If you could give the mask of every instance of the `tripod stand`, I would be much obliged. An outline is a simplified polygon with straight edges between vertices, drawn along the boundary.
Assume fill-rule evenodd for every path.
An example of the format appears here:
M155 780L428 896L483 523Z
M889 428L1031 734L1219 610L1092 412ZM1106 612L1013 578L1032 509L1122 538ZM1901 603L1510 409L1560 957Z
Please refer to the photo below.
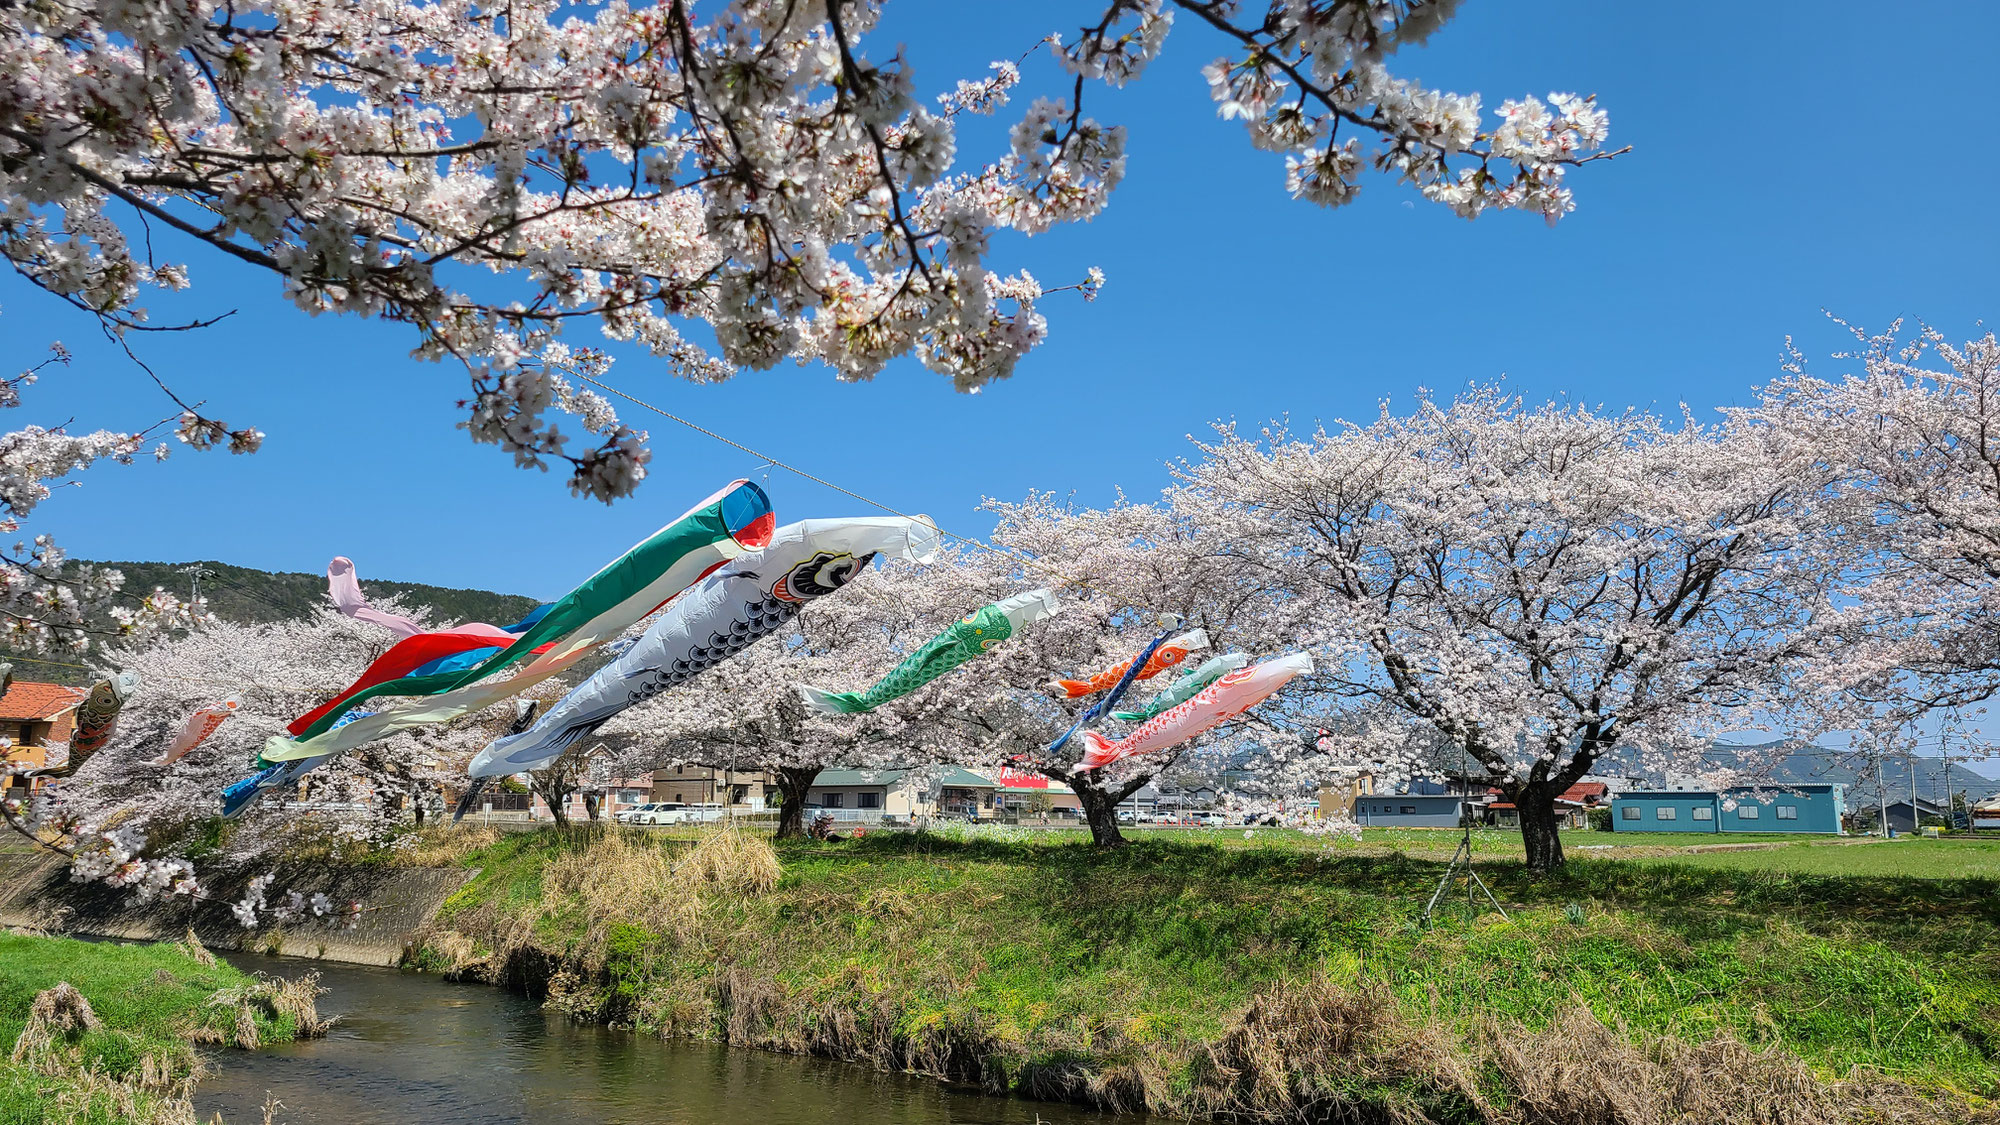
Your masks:
M1466 880L1466 891L1469 917L1476 918L1479 913L1475 891L1482 892L1504 919L1511 920L1473 866L1471 843L1471 821L1461 802L1462 833L1461 840L1437 887L1426 906L1423 916L1424 926L1431 927L1436 907L1454 881L1462 863ZM1458 782L1463 790L1468 785L1469 747L1461 742L1461 758Z
M1467 823L1457 849L1424 911L1423 920L1426 927L1432 925L1434 912L1439 902L1454 881L1461 864L1464 868L1468 909L1471 916L1478 916L1477 900L1474 891L1482 892L1504 919L1511 920L1490 890L1473 867L1470 842L1470 827Z

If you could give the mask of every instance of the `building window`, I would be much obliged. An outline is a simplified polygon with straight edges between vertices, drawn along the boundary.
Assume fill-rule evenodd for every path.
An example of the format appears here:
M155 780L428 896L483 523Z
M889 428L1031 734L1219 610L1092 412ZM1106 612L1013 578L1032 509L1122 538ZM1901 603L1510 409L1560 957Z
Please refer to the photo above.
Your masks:
M1414 806L1404 805L1399 807L1399 813L1402 815L1415 815L1418 809Z
M1795 820L1798 818L1798 810L1796 806L1778 805L1776 808L1776 819Z
M873 792L863 792L857 794L857 802L856 807L862 809L874 809L880 807L881 795Z
M1656 809L1656 818L1661 821L1671 821L1677 819L1677 808L1666 806L1661 806Z
M1713 821L1713 809L1709 807L1696 807L1692 809L1692 819L1698 821Z
M844 807L845 794L840 792L825 793L823 800L824 807L836 809Z
M1636 821L1641 819L1641 812L1639 808L1635 806L1626 806L1621 809L1622 819L1629 821Z
M1752 804L1747 804L1738 807L1737 814L1740 820L1755 820L1760 819L1761 813L1759 806ZM1784 813L1780 812L1781 818Z

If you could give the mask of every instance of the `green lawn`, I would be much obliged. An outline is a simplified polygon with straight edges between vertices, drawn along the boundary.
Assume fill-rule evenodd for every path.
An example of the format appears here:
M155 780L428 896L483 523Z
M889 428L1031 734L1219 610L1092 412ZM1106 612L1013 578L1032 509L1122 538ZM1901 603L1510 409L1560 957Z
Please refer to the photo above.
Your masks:
M1484 837L1480 868L1513 917L1419 919L1443 864L1417 855L1406 834L1329 847L1285 832L1142 833L1132 846L1103 853L1061 834L1015 833L986 840L884 832L833 844L781 845L782 880L770 894L718 896L670 923L591 918L580 900L544 894L542 870L595 844L549 832L509 837L465 858L481 872L443 913L501 977L540 965L564 1011L650 1029L976 1078L1004 1088L1182 1113L1219 1109L1277 1115L1342 1105L1369 1121L1402 1104L1434 1121L1508 1121L1508 1104L1558 1077L1522 1071L1552 1059L1589 1070L1621 1051L1621 1073L1655 1073L1727 1059L1778 1070L1659 1078L1659 1089L1715 1088L1751 1107L1778 1085L1828 1099L1780 1120L1842 1120L1863 1087L1841 1082L1854 1068L1909 1083L1917 1102L1868 1112L1898 1120L1946 1119L1930 1099L1962 1105L2000 1092L2000 882L1939 876L1940 865L1990 862L1986 847L1910 841L1922 873L1886 871L1889 845L1793 845L1760 852L1580 859L1559 876L1535 881L1506 859L1500 834ZM1872 865L1866 875L1787 873L1793 859ZM1278 1093L1242 1089L1251 1074L1277 1075ZM1660 1092L1666 1120L1697 1120Z
M1904 838L1891 841L1872 841L1841 845L1801 842L1774 849L1754 851L1719 851L1674 855L1630 856L1632 862L1685 864L1711 869L1778 872L1787 874L1941 879L1976 878L2000 880L2000 839L1940 839ZM1595 858L1588 852L1572 852L1579 859Z
M51 1051L38 1059L17 1063L0 1054L0 1125L35 1125L57 1121L107 1125L116 1122L186 1120L186 1091L197 1066L192 1041L234 1041L240 1016L236 997L257 983L225 962L201 963L190 948L172 944L126 945L0 933L0 1041L10 1053L26 1026L36 995L64 981L78 989L103 1027L55 1039ZM248 1014L261 1040L290 1039L298 1030L297 1019L253 1004Z

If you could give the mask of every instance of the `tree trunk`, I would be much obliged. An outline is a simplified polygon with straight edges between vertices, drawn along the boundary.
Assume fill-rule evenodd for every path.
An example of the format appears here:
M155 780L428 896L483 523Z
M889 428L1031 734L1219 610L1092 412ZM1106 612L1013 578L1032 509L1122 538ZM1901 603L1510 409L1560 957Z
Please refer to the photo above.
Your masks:
M821 771L818 767L794 767L776 769L782 801L776 838L781 839L794 839L803 837L805 830L803 814L809 790Z
M1094 846L1102 848L1122 846L1127 843L1120 832L1116 814L1120 797L1078 777L1070 783L1076 794L1091 832Z
M1537 873L1549 873L1558 870L1565 863L1555 803L1559 790L1546 783L1538 784L1530 783L1509 796L1518 809L1525 848L1527 870Z
M567 828L569 824L568 809L568 799L573 790L547 784L538 783L532 786L533 792L541 797L551 813L553 820L558 828Z

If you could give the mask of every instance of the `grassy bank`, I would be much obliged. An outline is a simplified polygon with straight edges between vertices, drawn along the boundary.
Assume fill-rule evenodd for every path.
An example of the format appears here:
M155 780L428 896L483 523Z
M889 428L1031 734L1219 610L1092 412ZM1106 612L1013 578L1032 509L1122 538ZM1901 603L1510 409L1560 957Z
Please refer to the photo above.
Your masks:
M0 1062L0 1125L148 1123L179 1125L195 1121L188 1099L199 1071L196 1043L222 1043L249 1046L318 1032L311 982L290 985L252 979L192 943L132 946L0 933L0 1040L10 1051Z
M497 838L460 858L481 873L447 904L419 961L534 992L581 1018L925 1072L1033 1095L1176 1113L1244 1114L1265 1119L1530 1122L1960 1120L1985 1112L2000 1085L2000 884L1978 879L1813 876L1656 862L1576 861L1562 878L1534 883L1505 861L1481 865L1509 912L1423 928L1419 916L1442 868L1405 855L1301 848L1287 841L1148 839L1106 854L1048 835L993 841L882 834L840 843L779 846L780 871L731 884L728 855L691 877L688 840L545 832Z

